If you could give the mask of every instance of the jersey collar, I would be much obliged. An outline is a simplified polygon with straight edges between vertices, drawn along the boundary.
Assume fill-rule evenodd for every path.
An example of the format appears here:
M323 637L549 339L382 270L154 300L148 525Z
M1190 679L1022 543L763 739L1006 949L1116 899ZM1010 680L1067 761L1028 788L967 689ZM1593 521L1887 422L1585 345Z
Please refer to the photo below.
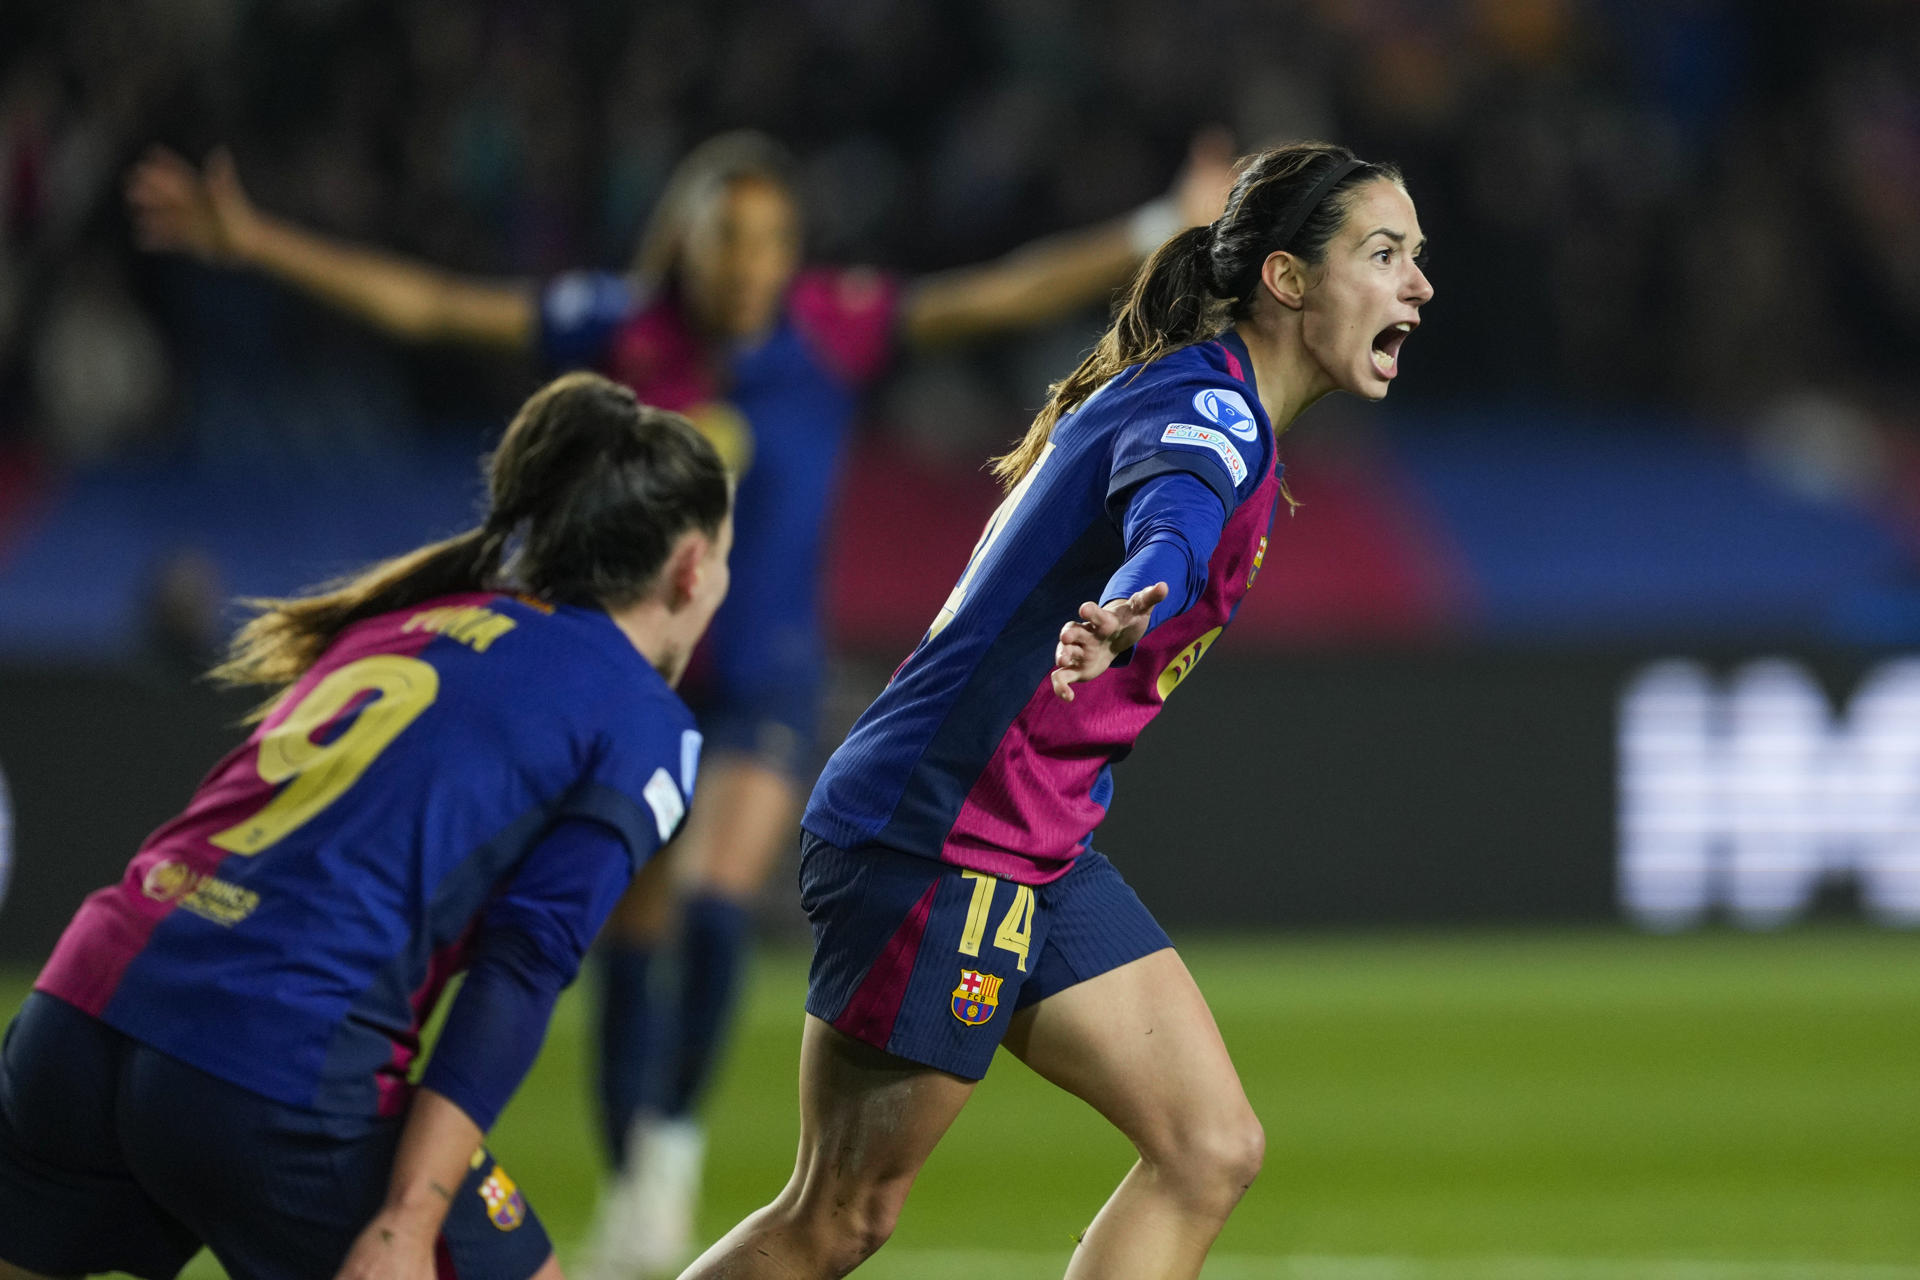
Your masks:
M1248 348L1236 330L1229 328L1220 334L1218 341L1239 365L1241 371L1240 379L1254 394L1257 400L1258 393L1253 364Z

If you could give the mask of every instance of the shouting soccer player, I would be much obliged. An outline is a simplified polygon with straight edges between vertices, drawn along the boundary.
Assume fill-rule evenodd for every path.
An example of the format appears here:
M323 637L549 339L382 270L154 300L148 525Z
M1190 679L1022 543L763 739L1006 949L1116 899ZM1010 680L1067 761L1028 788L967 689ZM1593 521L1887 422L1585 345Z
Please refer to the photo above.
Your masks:
M1191 1278L1262 1162L1264 1138L1205 1002L1168 939L1112 865L1088 844L1112 797L1112 768L1225 628L1259 571L1281 486L1275 439L1308 406L1335 389L1380 400L1398 374L1400 349L1433 293L1418 261L1425 241L1398 172L1322 143L1269 149L1248 161L1216 223L1174 235L1150 258L1097 349L1059 385L1022 442L997 465L1010 490L927 634L830 760L803 815L802 893L815 941L800 1071L800 1152L788 1187L701 1257L686 1279L840 1277L883 1244L920 1168L972 1092L999 1044L1112 1120L1140 1157L1086 1233L1066 1273L1087 1280Z
M128 189L143 243L264 271L400 337L536 350L553 368L592 367L633 387L645 401L686 413L717 445L739 478L735 584L688 689L711 755L701 796L673 856L687 885L676 904L662 867L642 878L616 912L603 949L600 1085L606 1149L619 1174L603 1201L589 1270L610 1280L679 1265L690 1242L703 1139L694 1114L725 1039L749 938L749 905L784 848L813 771L824 665L820 617L822 539L830 497L859 395L901 345L924 347L1057 318L1116 289L1166 234L1216 216L1230 179L1225 140L1202 135L1172 193L1128 218L1035 242L991 263L906 282L876 271L802 268L802 217L793 160L769 137L744 131L709 139L681 162L641 239L631 272L569 272L543 284L467 279L385 253L331 240L254 209L224 155L201 171L160 150L135 169ZM679 989L657 999L655 955L678 921Z
M519 1189L483 1146L483 1136L534 1060L557 996L634 875L680 828L694 788L701 738L673 686L727 589L732 487L716 451L684 418L639 404L628 388L579 372L539 390L518 413L488 465L490 512L476 529L380 564L318 595L265 602L216 676L278 691L250 740L214 767L183 813L147 839L118 883L86 899L8 1032L0 1062L0 1279L116 1271L167 1280L204 1244L235 1278L558 1277L552 1246ZM466 976L417 1089L408 1083L422 1028L449 978Z

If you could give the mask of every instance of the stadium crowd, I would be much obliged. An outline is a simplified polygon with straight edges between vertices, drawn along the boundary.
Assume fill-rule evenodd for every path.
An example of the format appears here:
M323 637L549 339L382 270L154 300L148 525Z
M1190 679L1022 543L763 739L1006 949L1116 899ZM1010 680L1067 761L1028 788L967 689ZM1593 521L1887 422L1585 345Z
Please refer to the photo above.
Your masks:
M1422 352L1421 397L1551 397L1743 410L1811 385L1883 415L1920 335L1920 11L1884 0L1586 0L1199 0L1189 3L1006 0L966 5L887 0L797 5L766 0L603 2L290 0L117 3L8 5L0 37L0 438L86 458L156 441L226 444L271 420L283 440L367 443L426 420L488 416L524 388L525 372L399 352L254 284L134 256L118 192L126 164L156 139L199 153L228 141L263 207L474 272L539 274L579 263L620 264L669 166L693 141L729 125L769 127L802 154L818 255L918 270L974 259L1042 231L1108 215L1156 194L1194 126L1220 120L1243 142L1326 135L1401 161L1434 229L1436 272L1471 261L1476 287L1454 291ZM1085 322L1026 359L923 367L905 383L967 454L1016 432L1049 370L1091 332Z

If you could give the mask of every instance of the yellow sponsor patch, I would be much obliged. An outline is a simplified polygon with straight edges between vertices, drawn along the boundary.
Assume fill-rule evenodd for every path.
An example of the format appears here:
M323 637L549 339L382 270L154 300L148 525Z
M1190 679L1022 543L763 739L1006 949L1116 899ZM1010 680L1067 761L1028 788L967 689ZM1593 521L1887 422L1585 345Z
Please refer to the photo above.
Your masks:
M1157 683L1158 693L1162 701L1184 680L1212 644L1223 631L1224 627L1215 627L1204 634L1180 652L1159 675Z
M178 861L169 860L158 863L149 870L142 883L142 891L149 898L159 902L176 904L182 909L224 926L231 926L247 918L257 909L261 898L256 892L192 869Z

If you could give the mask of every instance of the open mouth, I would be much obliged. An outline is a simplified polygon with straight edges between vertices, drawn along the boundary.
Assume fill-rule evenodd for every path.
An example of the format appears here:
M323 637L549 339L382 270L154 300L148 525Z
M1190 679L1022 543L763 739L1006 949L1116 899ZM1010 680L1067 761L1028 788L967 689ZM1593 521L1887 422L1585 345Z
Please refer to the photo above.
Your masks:
M1383 377L1392 378L1397 371L1397 357L1400 347L1414 327L1414 322L1402 321L1383 329L1373 340L1370 354L1374 367Z

